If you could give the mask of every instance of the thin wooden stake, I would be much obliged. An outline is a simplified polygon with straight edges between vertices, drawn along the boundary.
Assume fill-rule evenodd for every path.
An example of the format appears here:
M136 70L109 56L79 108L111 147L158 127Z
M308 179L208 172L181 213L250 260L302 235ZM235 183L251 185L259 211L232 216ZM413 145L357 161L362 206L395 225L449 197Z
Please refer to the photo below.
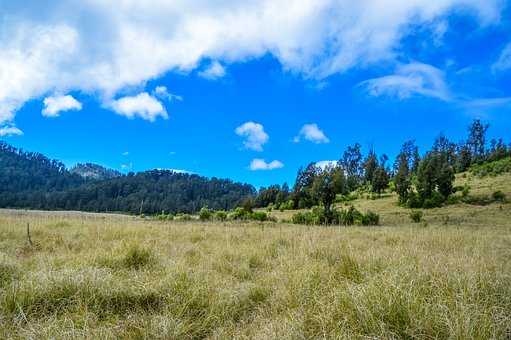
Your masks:
M30 234L30 226L28 222L27 224L27 238L30 245L31 246L33 245Z

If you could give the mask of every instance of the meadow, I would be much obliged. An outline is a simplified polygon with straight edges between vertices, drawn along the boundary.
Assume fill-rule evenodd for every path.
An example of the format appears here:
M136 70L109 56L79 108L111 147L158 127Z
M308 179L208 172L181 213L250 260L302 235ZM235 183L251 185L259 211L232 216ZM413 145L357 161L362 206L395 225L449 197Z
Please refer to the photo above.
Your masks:
M0 339L33 338L226 339L295 339L326 338L349 339L510 339L511 329L511 204L497 203L484 206L460 204L425 211L423 223L410 223L409 210L395 206L395 196L390 196L374 200L362 198L352 203L362 210L370 209L381 214L381 225L374 227L330 227L295 225L281 222L239 222L161 221L130 216L65 212L0 211ZM458 183L470 182L474 193L487 193L499 189L511 196L510 175L483 179L458 177ZM290 212L271 212L275 217L285 219ZM27 223L30 227L31 245L27 237Z

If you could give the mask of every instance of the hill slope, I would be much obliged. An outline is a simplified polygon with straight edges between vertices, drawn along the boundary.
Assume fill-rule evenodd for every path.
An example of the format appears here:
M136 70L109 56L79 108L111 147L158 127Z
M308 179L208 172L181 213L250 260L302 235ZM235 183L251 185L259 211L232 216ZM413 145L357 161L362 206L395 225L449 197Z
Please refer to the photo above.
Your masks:
M437 223L447 225L483 225L489 223L493 225L508 225L511 218L511 172L507 172L494 176L479 177L469 172L456 175L455 186L461 187L466 185L470 187L470 195L476 197L490 196L497 191L503 192L508 200L507 204L498 202L485 205L466 204L461 202L433 209L423 209L424 218L427 223ZM396 193L386 193L377 199L371 199L369 195L365 195L353 201L344 204L338 203L337 207L341 208L350 205L363 212L372 211L380 215L381 225L405 225L410 223L410 214L412 210L398 205L398 198ZM279 220L290 220L297 210L288 210L284 211L272 210L271 215ZM461 192L454 195L460 196Z
M95 164L91 163L87 163L83 164L80 163L70 169L70 173L76 174L86 179L102 180L106 179L110 179L122 176L120 172L115 170L106 168L100 165Z
M54 210L79 210L99 212L115 211L132 213L187 212L194 212L205 206L215 209L230 209L238 205L242 200L255 194L255 190L251 185L233 182L229 180L202 177L197 175L177 173L165 170L155 170L124 176L117 172L92 164L81 165L69 171L61 162L49 159L41 154L25 152L17 149L5 143L0 143L0 208L20 208Z

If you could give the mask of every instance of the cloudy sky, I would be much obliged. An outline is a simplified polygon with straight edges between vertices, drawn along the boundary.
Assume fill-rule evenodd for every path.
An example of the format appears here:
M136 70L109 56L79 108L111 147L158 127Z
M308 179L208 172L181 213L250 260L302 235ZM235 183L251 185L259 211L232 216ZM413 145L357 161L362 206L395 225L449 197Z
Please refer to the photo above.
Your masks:
M467 124L476 116L492 124L490 135L511 138L511 1L497 0L253 0L166 0L141 1L76 0L44 2L39 0L0 0L0 138L16 146L44 153L69 165L82 161L90 161L125 171L158 168L180 169L209 176L226 177L259 185L292 181L298 167L311 161L337 160L348 143L360 142L366 150L371 145L393 158L403 140L414 138L425 149L441 131L456 141L464 137Z

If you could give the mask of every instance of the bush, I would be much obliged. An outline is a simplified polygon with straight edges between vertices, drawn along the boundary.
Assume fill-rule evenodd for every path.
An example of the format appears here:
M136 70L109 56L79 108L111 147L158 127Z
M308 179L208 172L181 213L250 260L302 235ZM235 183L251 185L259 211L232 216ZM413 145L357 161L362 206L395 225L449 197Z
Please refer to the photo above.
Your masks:
M292 200L288 200L288 201L281 203L279 208L281 211L288 210L293 210L294 208L294 201Z
M443 195L438 192L434 191L431 196L430 198L424 200L423 207L423 208L428 209L441 207L446 200L446 199Z
M348 226L355 224L356 221L360 219L360 212L356 210L352 205L348 209L344 210L337 211L334 215L336 217L335 219L336 224Z
M293 215L292 218L292 223L296 224L315 225L319 225L320 218L317 216L312 212L308 211L309 212L299 212Z
M468 196L470 192L470 188L471 189L469 185L465 184L463 187L462 192L462 197L464 198Z
M415 211L410 212L410 218L412 222L416 223L420 223L422 221L423 217L423 212L419 210L415 210Z
M469 171L476 176L480 177L491 176L496 176L507 172L511 172L511 156L497 161L489 162L477 165L472 166Z
M250 219L253 220L259 221L263 222L268 220L268 216L267 213L260 211L253 211L249 216Z
M212 216L212 212L206 207L204 207L200 210L199 215L199 217L201 221L206 221L210 220Z
M503 203L507 201L506 199L506 195L501 191L497 191L492 194L492 198L494 202L499 202Z
M498 202L499 203L503 203L507 202L506 196L503 192L499 191L495 191L491 196L487 195L470 195L466 197L462 198L462 202L467 204L474 205L483 206Z
M377 226L379 223L379 215L371 211L369 211L365 214L361 214L360 217L360 224L364 226Z
M161 213L163 214L158 215L157 218L158 220L163 221L170 221L174 219L174 216L173 215L169 213L170 214Z
M310 211L297 213L293 215L292 222L296 224L317 225L324 225L328 224L349 226L357 224L366 226L373 225L378 225L379 223L380 216L373 212L369 211L365 214L361 213L352 206L345 210L338 210L334 209L331 213L330 224L323 208L319 207L315 207Z
M407 207L410 208L414 209L421 208L423 207L423 203L418 194L414 192L410 193L407 201L406 204Z
M192 216L188 214L180 213L178 213L174 218L174 220L179 221L188 221L192 220Z
M214 215L215 220L221 221L225 221L227 218L227 212L220 210L215 212Z
M243 208L239 207L237 208L236 208L228 214L228 218L231 220L243 220L248 219L250 213Z

